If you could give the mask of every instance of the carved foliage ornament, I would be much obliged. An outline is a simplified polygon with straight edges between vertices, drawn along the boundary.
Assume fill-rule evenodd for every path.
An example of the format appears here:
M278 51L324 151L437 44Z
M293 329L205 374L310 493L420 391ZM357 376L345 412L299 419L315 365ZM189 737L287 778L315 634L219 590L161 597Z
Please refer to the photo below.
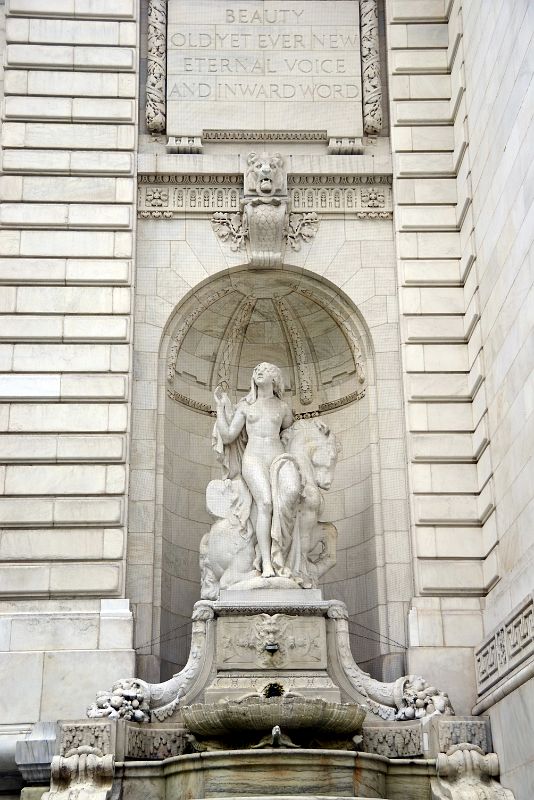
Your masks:
M214 231L223 242L230 242L232 251L236 252L244 248L249 237L248 218L240 213L231 214L231 213L218 212L213 215L212 223ZM289 213L284 220L284 234L286 243L295 251L300 251L302 242L310 242L316 235L319 224L319 215L315 212L306 212L304 213Z
M364 752L372 753L390 758L409 758L423 755L422 731L420 725L413 725L407 726L383 727L364 727L362 748Z
M313 391L308 354L305 348L300 331L289 308L283 298L275 296L274 301L275 305L280 316L283 320L289 335L293 352L294 361L298 372L298 380L300 400L303 405L309 405L313 399Z
M127 731L126 753L128 758L138 760L161 760L183 754L185 747L185 739L182 731L172 728L157 728L153 730L145 728L130 726Z
M361 47L362 69L363 119L364 133L371 136L380 134L382 127L382 95L380 69L379 36L378 25L377 0L360 0Z
M166 74L166 34L167 0L149 0L148 15L148 46L147 69L146 98L146 119L148 130L152 133L164 133L166 124L166 105L165 96Z
M294 287L298 292L312 300L328 312L336 321L343 332L348 342L352 352L356 369L357 376L359 384L364 384L366 377L363 356L357 336L352 326L338 309L337 310L333 304L322 298L311 290L300 286L297 283ZM335 404L330 403L321 405L319 410L327 410L327 405L331 408L336 408ZM356 393L353 399L360 399L361 393ZM340 405L346 404L343 401Z
M92 718L126 719L135 722L163 721L171 716L197 680L205 657L206 641L209 626L215 614L211 605L202 601L196 603L194 607L190 655L185 668L163 684L149 684L140 679L122 679L116 682L110 690L97 692L96 701L87 708L87 717Z

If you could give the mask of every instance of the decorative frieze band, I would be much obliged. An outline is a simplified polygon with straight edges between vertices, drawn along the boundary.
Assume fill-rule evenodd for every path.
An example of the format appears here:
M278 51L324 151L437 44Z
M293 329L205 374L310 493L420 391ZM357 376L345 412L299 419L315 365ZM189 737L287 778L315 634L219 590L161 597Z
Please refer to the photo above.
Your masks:
M140 218L167 219L178 217L184 213L212 214L217 212L228 214L239 212L243 190L243 179L241 175L141 175L139 187L138 210ZM350 214L359 219L391 219L393 211L392 180L391 176L359 176L355 175L335 176L316 176L294 175L288 177L288 191L292 212L299 214L310 212L323 215Z
M227 142L270 143L286 142L327 143L328 139L327 131L321 130L295 131L267 130L204 130L202 138L203 141L218 142Z
M534 657L534 595L529 595L490 636L483 643L475 652L477 688L479 698L497 683L501 683L517 668L529 658Z

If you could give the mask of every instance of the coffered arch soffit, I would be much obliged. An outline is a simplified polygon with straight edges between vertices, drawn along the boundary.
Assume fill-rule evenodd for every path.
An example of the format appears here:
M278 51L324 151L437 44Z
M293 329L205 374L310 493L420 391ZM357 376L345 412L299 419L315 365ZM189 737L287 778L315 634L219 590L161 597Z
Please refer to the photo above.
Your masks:
M237 270L211 279L199 287L182 302L167 326L169 341L166 365L167 394L171 399L205 413L212 413L212 395L218 383L228 387L236 401L246 394L250 387L250 371L260 361L269 361L282 367L289 399L297 416L309 416L326 413L362 399L369 381L371 342L365 323L351 301L326 281L292 270Z

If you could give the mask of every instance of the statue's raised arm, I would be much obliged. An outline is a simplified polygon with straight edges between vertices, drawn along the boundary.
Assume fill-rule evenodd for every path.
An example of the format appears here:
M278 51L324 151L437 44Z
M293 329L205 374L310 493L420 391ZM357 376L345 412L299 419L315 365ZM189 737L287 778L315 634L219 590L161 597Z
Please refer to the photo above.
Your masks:
M218 385L215 390L214 395L217 417L216 425L221 438L224 444L229 444L235 441L245 426L245 416L242 408L239 404L234 410L227 393L223 390L221 385Z

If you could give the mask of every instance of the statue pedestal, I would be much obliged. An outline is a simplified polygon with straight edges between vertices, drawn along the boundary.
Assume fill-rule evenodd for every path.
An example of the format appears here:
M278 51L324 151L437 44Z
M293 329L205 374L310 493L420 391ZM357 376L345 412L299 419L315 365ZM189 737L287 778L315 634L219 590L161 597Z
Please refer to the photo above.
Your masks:
M265 611L272 607L293 606L313 606L323 603L328 607L328 602L323 601L321 589L262 589L240 590L231 589L229 590L220 590L219 599L216 604L216 608L244 606L242 608L255 608L260 607Z
M341 702L341 691L328 674L328 662L326 624L329 603L323 601L320 590L286 590L222 591L219 600L213 604L216 629L214 652L210 654L216 674L204 693L205 703L227 699L237 699L252 693L269 697L295 693L312 698Z

